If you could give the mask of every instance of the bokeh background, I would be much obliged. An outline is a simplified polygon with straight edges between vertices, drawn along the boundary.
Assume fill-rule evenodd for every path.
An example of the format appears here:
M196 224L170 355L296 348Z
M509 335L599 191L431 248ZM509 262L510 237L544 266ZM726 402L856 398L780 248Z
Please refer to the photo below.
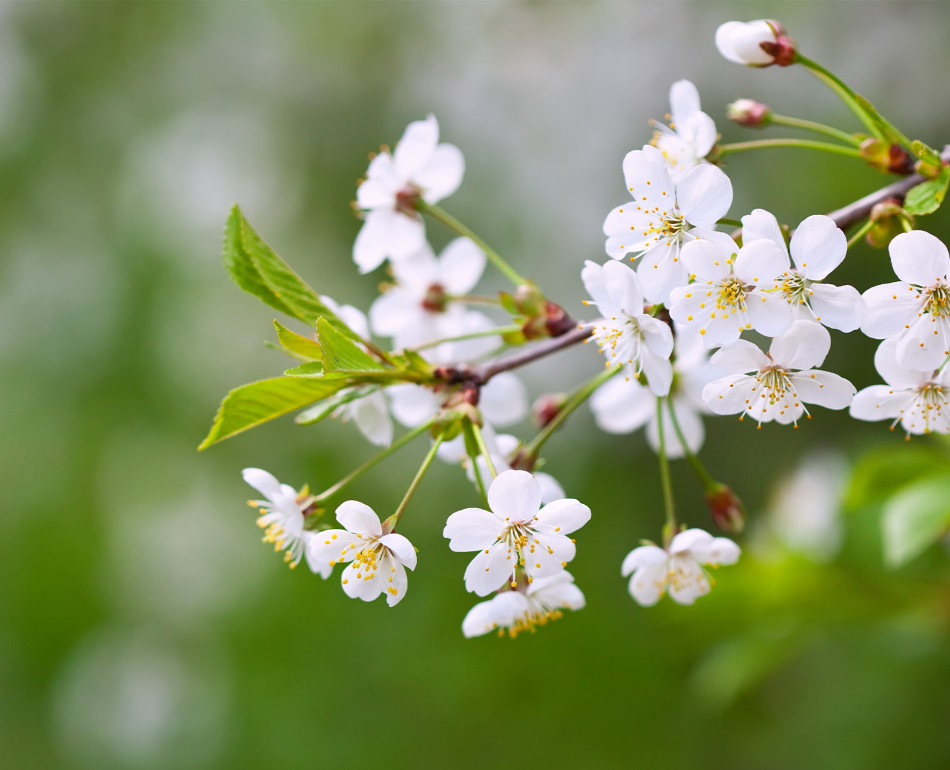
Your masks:
M676 78L692 78L727 141L749 137L722 119L724 104L739 96L759 97L781 112L859 128L839 104L802 70L746 70L721 60L712 43L716 25L728 19L780 18L807 53L847 79L909 133L940 147L950 139L946 2L638 2L0 3L0 329L0 764L9 768L239 768L373 765L401 768L568 767L849 768L950 767L950 598L946 547L936 545L902 570L886 570L881 554L881 501L925 465L946 467L948 444L916 439L908 448L882 424L863 425L822 410L798 431L712 421L705 456L711 470L743 495L751 520L740 565L721 572L714 592L693 607L640 608L628 597L618 564L641 537L658 538L662 516L655 461L641 437L604 437L583 409L549 445L547 469L594 511L572 568L589 606L532 636L464 640L459 624L472 602L460 579L468 557L449 552L440 533L447 513L476 501L461 473L441 464L426 478L402 526L421 552L408 597L396 609L353 601L302 568L292 573L260 542L240 468L261 465L293 485L328 486L372 451L350 425L298 428L287 418L196 454L221 396L233 386L279 373L286 361L265 347L274 313L230 283L219 259L221 230L230 205L238 201L258 231L322 293L367 308L381 275L358 277L349 255L359 224L348 209L369 150L397 140L406 124L431 112L469 160L466 181L446 205L580 317L584 259L603 260L602 217L624 198L620 159L649 138L648 120L667 111L667 89ZM760 205L790 224L861 196L887 180L853 162L790 151L730 158L737 217ZM353 495L385 513L397 504L425 448L416 445L352 488ZM524 371L531 388L569 388L601 364L590 348ZM872 341L835 334L829 365L862 387L875 382ZM890 276L886 253L858 247L836 279L865 288ZM697 484L680 462L674 468L681 515L693 525L712 528ZM941 211L923 224L947 240L949 218ZM431 226L437 246L449 237Z

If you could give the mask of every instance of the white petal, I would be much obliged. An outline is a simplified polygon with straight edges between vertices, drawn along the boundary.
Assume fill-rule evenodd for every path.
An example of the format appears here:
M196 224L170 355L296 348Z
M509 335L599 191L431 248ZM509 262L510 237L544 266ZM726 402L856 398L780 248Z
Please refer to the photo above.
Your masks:
M921 316L904 332L899 336L896 351L898 363L910 369L924 371L940 368L950 353L946 320L926 313Z
M530 548L524 552L525 563L524 568L527 575L534 579L546 578L562 572L566 563L572 561L576 553L576 546L570 538L559 534L551 534L543 535L536 532L530 539Z
M411 570L415 568L417 561L417 555L415 549L407 538L397 533L390 533L379 539L380 543L390 550L396 559Z
M481 388L479 399L479 407L486 419L494 425L501 427L511 425L520 421L527 415L529 408L527 390L517 375L510 372L502 372L491 379L486 385Z
M414 174L412 179L423 191L422 197L426 202L433 204L455 192L461 184L465 169L465 161L462 153L456 146L449 144L440 144L426 164Z
M329 564L329 560L318 558L319 554L315 553L311 546L311 542L322 533L317 533L309 531L304 531L301 536L304 544L304 552L308 566L313 573L318 574L326 580L332 572L333 567Z
M875 367L889 385L902 389L911 388L919 388L930 380L930 372L923 372L912 370L899 364L897 358L897 349L899 342L898 338L891 338L884 341L879 345L874 357Z
M733 374L706 384L702 392L702 398L704 402L713 413L722 415L735 414L747 411L747 403L751 398L752 389L756 383L754 377L740 374Z
M467 614L463 621L462 626L463 635L468 638L485 634L500 628L507 628L514 624L516 617L524 614L528 608L528 602L524 595L515 591L506 591L488 600L475 605Z
M675 288L686 284L688 280L687 271L680 258L680 247L674 244L666 245L662 243L659 247L649 250L641 257L637 272L640 279L646 300L652 303L661 303L668 304L671 291Z
M671 598L678 603L690 606L697 598L708 593L710 589L709 581L698 562L691 555L671 556L670 561L669 593Z
M864 320L865 312L865 304L859 292L852 286L836 286L824 284L815 284L810 287L811 294L809 302L816 317L823 325L845 332L852 332L859 328Z
M642 289L636 272L621 262L609 262L603 266L603 273L605 285L614 306L619 308L629 315L634 316L643 314L644 302Z
M691 555L701 564L722 565L728 565L735 564L741 555L741 551L738 545L730 539L722 537L716 537L707 542L695 544L690 550Z
M641 568L661 564L665 565L668 555L663 549L653 545L644 545L633 549L625 558L621 567L621 575L626 576Z
M581 272L581 277L587 291L596 304L601 315L608 316L612 314L613 304L606 283L606 274L602 266L590 260L586 260L585 265Z
M648 202L652 200L664 199L670 203L676 201L675 188L663 161L662 154L654 148L647 146L642 149L629 152L625 157L623 163L623 172L628 191L636 202L640 202L645 195Z
M799 399L807 403L813 403L831 409L844 409L851 404L856 391L852 383L836 374L820 370L813 371L790 375L790 380Z
M574 532L590 520L591 514L589 507L574 499L560 499L547 504L538 512L535 527L539 531L552 533L557 532L564 535Z
M754 344L746 340L739 340L721 349L714 354L710 360L712 364L732 373L740 373L757 372L766 368L771 364L770 359Z
M730 257L739 249L733 241L731 250L726 251L721 248L721 241L703 239L690 241L681 248L681 257L688 272L703 281L718 281L726 279L730 274ZM698 291L702 289L702 282L686 287L688 291Z
M920 230L915 230L910 232L899 234L890 242L889 249L894 272L901 281L922 286L929 286L941 279L945 279L950 268L950 258L947 247L939 239L927 232Z
M354 561L341 573L341 582L344 592L351 598L358 598L364 601L371 601L378 597L384 588L378 574L368 578L357 566Z
M401 138L397 144L393 155L396 173L405 179L409 179L431 159L438 143L439 131L438 124L435 117L430 114L425 120L415 121L409 124Z
M473 241L464 237L460 237L453 240L444 248L439 257L439 276L441 285L451 294L458 295L465 295L474 288L483 273L486 261L486 254Z
M809 321L795 321L784 333L774 339L770 348L770 354L775 363L786 369L806 370L821 365L830 350L831 339L829 333L822 325Z
M678 425L688 448L691 453L696 454L700 449L703 443L705 434L703 423L698 413L682 397L674 396L672 402ZM666 454L669 459L677 459L685 456L682 440L669 418L668 411L664 411L663 422ZM657 420L653 418L647 426L646 435L648 442L655 452L659 453L659 434Z
M396 420L406 427L415 427L422 424L434 414L438 408L438 399L432 391L425 387L408 383L391 386L386 389L391 401L392 413Z
M540 507L540 488L537 482L530 473L518 470L509 470L498 475L492 483L488 491L488 500L491 510L503 518L507 517L514 521L528 521L537 514Z
M749 322L755 330L766 336L774 337L785 331L793 321L792 315L789 304L780 295L756 291L748 294L746 314Z
M911 392L905 389L896 390L888 385L875 385L863 389L856 394L850 406L849 413L851 417L867 421L874 421L897 418L912 398Z
M656 400L650 390L632 379L626 380L620 375L609 380L597 389L591 399L590 404L595 416L595 422L603 431L614 434L622 434L629 433L643 426L655 412Z
M482 509L468 508L452 513L447 520L443 533L444 537L450 539L449 549L458 552L473 551L483 549L493 545L498 538L503 526L496 515Z
M669 393L673 378L673 367L668 358L657 356L650 349L641 350L641 359L642 371L646 376L650 390L657 396L664 396Z
M862 332L869 337L881 339L900 333L916 318L921 305L920 292L909 284L902 282L894 282L869 288L862 296L866 307L865 319L861 325Z
M423 312L417 296L407 289L401 286L395 286L375 299L370 308L370 322L374 333L381 336L395 336L407 328L419 323Z
M255 468L245 468L242 472L242 476L245 482L252 486L273 503L282 496L281 487L280 482L270 473L261 469Z
M377 391L348 405L351 409L352 418L361 432L372 444L382 447L387 447L391 444L393 436L393 425L390 417L386 400L382 392Z
M344 530L324 530L312 534L307 543L307 556L308 564L314 572L318 572L325 577L330 573L335 564L352 561L362 547L364 541L361 536Z
M628 586L629 593L635 601L642 606L653 606L659 601L666 589L667 567L667 560L665 553L663 562L641 567L636 570L631 577Z
M386 597L388 606L392 607L399 603L406 594L408 583L408 578L403 564L397 562L392 565L392 570L390 573L391 580L386 587ZM377 579L381 581L385 574L381 574Z
M565 492L557 480L549 474L542 472L534 472L535 477L538 482L541 489L541 500L542 504L547 504L556 500L565 498Z
M690 80L682 79L673 83L670 89L669 99L671 108L670 112L675 128L684 124L691 115L701 110L700 99L696 86Z
M800 273L810 280L821 281L844 260L847 250L847 239L844 233L831 218L824 215L812 215L805 219L796 230L792 237L789 248L792 258Z
M785 250L770 240L761 239L754 241L744 240L744 245L739 251L735 262L734 269L735 275L748 284L758 286L766 286L771 285L774 279L790 268L789 258Z
M349 500L340 504L336 510L336 517L346 530L352 533L366 536L379 537L382 533L380 521L376 513L367 505L355 500Z
M361 273L368 273L380 266L387 256L390 237L390 225L395 212L384 210L377 210L367 214L354 243L353 258Z
M741 217L743 243L749 243L761 239L769 240L782 250L787 251L785 241L779 223L773 214L763 209L754 209L751 214Z
M513 576L515 568L515 557L503 543L496 546L479 551L467 567L464 576L466 589L480 596L484 596L502 587Z
M677 203L686 220L696 227L711 229L721 217L725 215L732 203L733 193L731 182L725 173L715 166L706 164L694 167L679 183L676 189Z

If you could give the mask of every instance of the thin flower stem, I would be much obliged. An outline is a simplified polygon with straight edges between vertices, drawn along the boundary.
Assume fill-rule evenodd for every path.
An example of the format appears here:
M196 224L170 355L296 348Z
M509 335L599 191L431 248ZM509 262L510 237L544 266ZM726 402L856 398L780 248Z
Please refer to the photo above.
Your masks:
M537 457L543 445L558 427L583 403L588 399L599 386L620 372L623 367L615 367L606 369L590 380L579 387L569 395L555 416L524 449L525 455Z
M446 343L499 335L518 332L522 328L517 325L511 325L456 336L444 338L419 345L409 349L416 352Z
M393 527L398 522L422 479L432 462L435 456L437 451L443 440L440 434L434 441L422 464L409 487L403 499L393 515L390 518Z
M778 125L805 130L831 137L855 147L860 147L860 140L852 134L846 132L828 125L804 119L775 114L773 113L771 117L771 123Z
M665 440L663 424L663 404L666 398L657 398L657 425L659 445L659 450L658 454L662 489L663 493L665 513L665 522L663 530L664 547L668 549L676 532L677 526L671 480L665 446Z
M480 452L485 459L488 468L493 479L497 477L497 473L489 451L486 445L480 428L475 422L469 421L473 433Z
M755 140L719 145L720 157L734 153L753 150L791 147L817 150L861 159L862 156L858 148L804 139L783 138L779 139L771 139Z
M515 286L519 286L527 282L507 262L484 241L468 228L440 207L427 203L420 198L416 206L417 210L432 217L460 235L467 237L474 242L483 250L490 261L507 277L513 282Z
M470 442L477 445L477 441L474 435L473 425L470 421L466 420L462 423L466 438L466 451L472 464L473 474L480 494L487 508L488 504L487 494L482 477L481 471L477 461L479 454L469 451L469 446Z
M696 455L690 449L678 421L673 404L672 398L667 398L668 410L671 420L673 426L686 457L707 492L712 491L717 486L717 482L710 475Z
M915 229L912 223L907 219L901 216L901 224L903 229L905 233L911 232Z
M347 486L353 481L392 454L397 451L430 428L434 422L435 417L402 436L386 448L354 470L335 484L325 490L319 495L315 497L315 502L323 502Z
M875 224L872 220L868 220L847 242L847 248L851 248L856 242L870 231Z
M720 224L738 228L742 228L742 224L741 220L734 219L728 218L722 218L718 220L717 224Z
M839 78L831 72L816 62L804 56L800 53L796 53L795 62L801 64L828 86L831 90L835 92L845 104L856 116L875 138L884 139L883 134L876 122L861 105L856 93Z

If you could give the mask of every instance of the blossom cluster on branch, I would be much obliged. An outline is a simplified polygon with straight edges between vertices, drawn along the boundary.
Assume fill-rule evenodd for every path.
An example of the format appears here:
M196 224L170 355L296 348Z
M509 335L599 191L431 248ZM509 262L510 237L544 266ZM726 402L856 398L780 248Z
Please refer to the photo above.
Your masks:
M341 584L347 595L368 601L384 594L390 607L403 600L417 552L399 528L419 484L435 458L462 467L484 505L445 511L444 535L452 551L476 553L462 575L465 588L481 598L461 623L466 637L494 630L514 636L584 606L585 598L566 568L577 552L573 535L592 517L589 507L567 495L553 476L540 472L542 446L578 407L588 402L598 427L613 434L644 430L658 458L665 510L661 542L636 546L619 566L635 602L652 606L666 593L679 604L691 604L711 588L704 565L734 564L741 552L734 541L679 524L667 461L684 457L698 475L715 525L734 535L742 531L744 507L731 488L711 477L697 456L704 442L703 418L715 414L796 427L812 406L844 410L859 420L889 420L911 434L950 431L946 394L950 383L950 256L944 243L915 227L915 217L937 210L950 180L947 161L920 141L911 141L834 75L804 56L777 21L727 22L716 31L716 46L729 61L756 67L802 65L839 96L865 127L856 133L777 113L746 98L729 105L728 116L743 127L786 126L822 134L822 141L783 138L724 144L694 85L684 79L672 84L668 122L656 122L651 142L626 154L621 165L627 196L603 221L607 262L586 261L579 274L598 316L578 322L476 234L437 205L460 187L466 166L462 152L441 140L435 116L411 123L392 151L385 147L372 158L354 205L363 221L351 254L360 274L388 265L383 291L366 313L313 291L279 258L235 207L226 229L224 257L230 273L241 287L310 328L302 335L276 322L279 346L297 362L281 376L240 387L226 396L203 447L293 410L302 425L332 418L353 423L380 452L318 495L292 489L261 469L245 469L244 478L267 499L254 502L265 537L292 567L303 561L325 579L341 564ZM832 215L812 214L791 231L761 207L729 220L734 187L719 163L727 155L779 146L837 153L908 178ZM534 403L538 432L529 442L498 431L521 422L529 413L529 394L513 370L581 341L594 341L606 364L566 396L544 395ZM363 502L345 499L333 508L342 530L325 521L330 499L391 454L426 434L430 449L398 508L383 520ZM828 328L881 340L874 363L886 383L857 391L849 380L821 368L832 346ZM888 245L896 282L860 289L827 281L862 235L873 245ZM457 236L437 256L426 238L426 218L445 226ZM492 295L474 293L488 264L513 285Z

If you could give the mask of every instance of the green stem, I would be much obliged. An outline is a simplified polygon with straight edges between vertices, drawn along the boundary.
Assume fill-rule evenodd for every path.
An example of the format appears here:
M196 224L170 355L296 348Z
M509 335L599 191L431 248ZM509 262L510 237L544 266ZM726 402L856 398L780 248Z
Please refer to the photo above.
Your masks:
M742 224L741 220L734 219L728 218L722 218L718 220L717 224L721 224L737 228L741 228Z
M856 116L874 137L881 139L885 138L878 125L862 106L855 92L834 74L816 62L796 52L795 62L803 65L841 98L844 103Z
M427 203L420 198L416 206L417 210L432 217L460 235L467 237L474 242L483 250L490 261L507 277L517 286L524 284L526 280L521 276L496 252L484 241L468 228L441 208Z
M395 527L422 479L431 464L442 441L442 437L440 434L434 441L421 466L410 485L403 499L394 513L389 519L391 522L390 530Z
M676 532L677 526L671 480L669 470L668 459L666 455L664 430L663 425L663 404L666 398L657 398L657 425L659 445L659 450L658 454L665 513L665 521L663 532L664 547L668 550Z
M389 446L367 461L332 486L328 488L315 498L315 502L322 502L341 490L367 471L429 429L436 419L434 418L404 435L395 441Z
M520 331L521 327L516 325L502 327L445 338L426 343L409 349L415 351L419 351L440 345L447 342L453 342L485 337L514 333Z
M861 238L871 230L875 223L870 219L847 241L847 248L849 249Z
M900 217L902 227L905 233L911 232L915 229L913 225L908 219L904 217Z
M615 367L606 369L570 394L555 416L524 449L525 454L533 457L537 457L543 445L553 433L580 405L586 401L599 386L620 372L623 367Z
M668 410L671 420L673 426L683 450L685 456L707 492L713 491L718 486L716 481L710 475L696 455L690 449L678 421L673 404L672 398L667 398Z
M860 147L860 140L853 135L841 130L828 125L804 119L775 114L773 113L771 117L771 123L778 125L805 130L831 137L855 147Z
M487 494L477 460L480 453L469 451L470 442L477 445L477 439L475 438L472 421L464 420L462 424L466 437L466 451L472 464L473 474L480 494L487 508L488 504Z
M488 468L493 479L497 477L497 473L489 451L484 441L481 429L475 422L469 421L473 433L480 452L485 459ZM475 464L477 469L477 461Z
M781 139L772 139L754 140L720 145L718 149L721 156L744 151L763 149L793 147L807 149L811 149L863 159L859 149L852 147L805 139L783 138Z

